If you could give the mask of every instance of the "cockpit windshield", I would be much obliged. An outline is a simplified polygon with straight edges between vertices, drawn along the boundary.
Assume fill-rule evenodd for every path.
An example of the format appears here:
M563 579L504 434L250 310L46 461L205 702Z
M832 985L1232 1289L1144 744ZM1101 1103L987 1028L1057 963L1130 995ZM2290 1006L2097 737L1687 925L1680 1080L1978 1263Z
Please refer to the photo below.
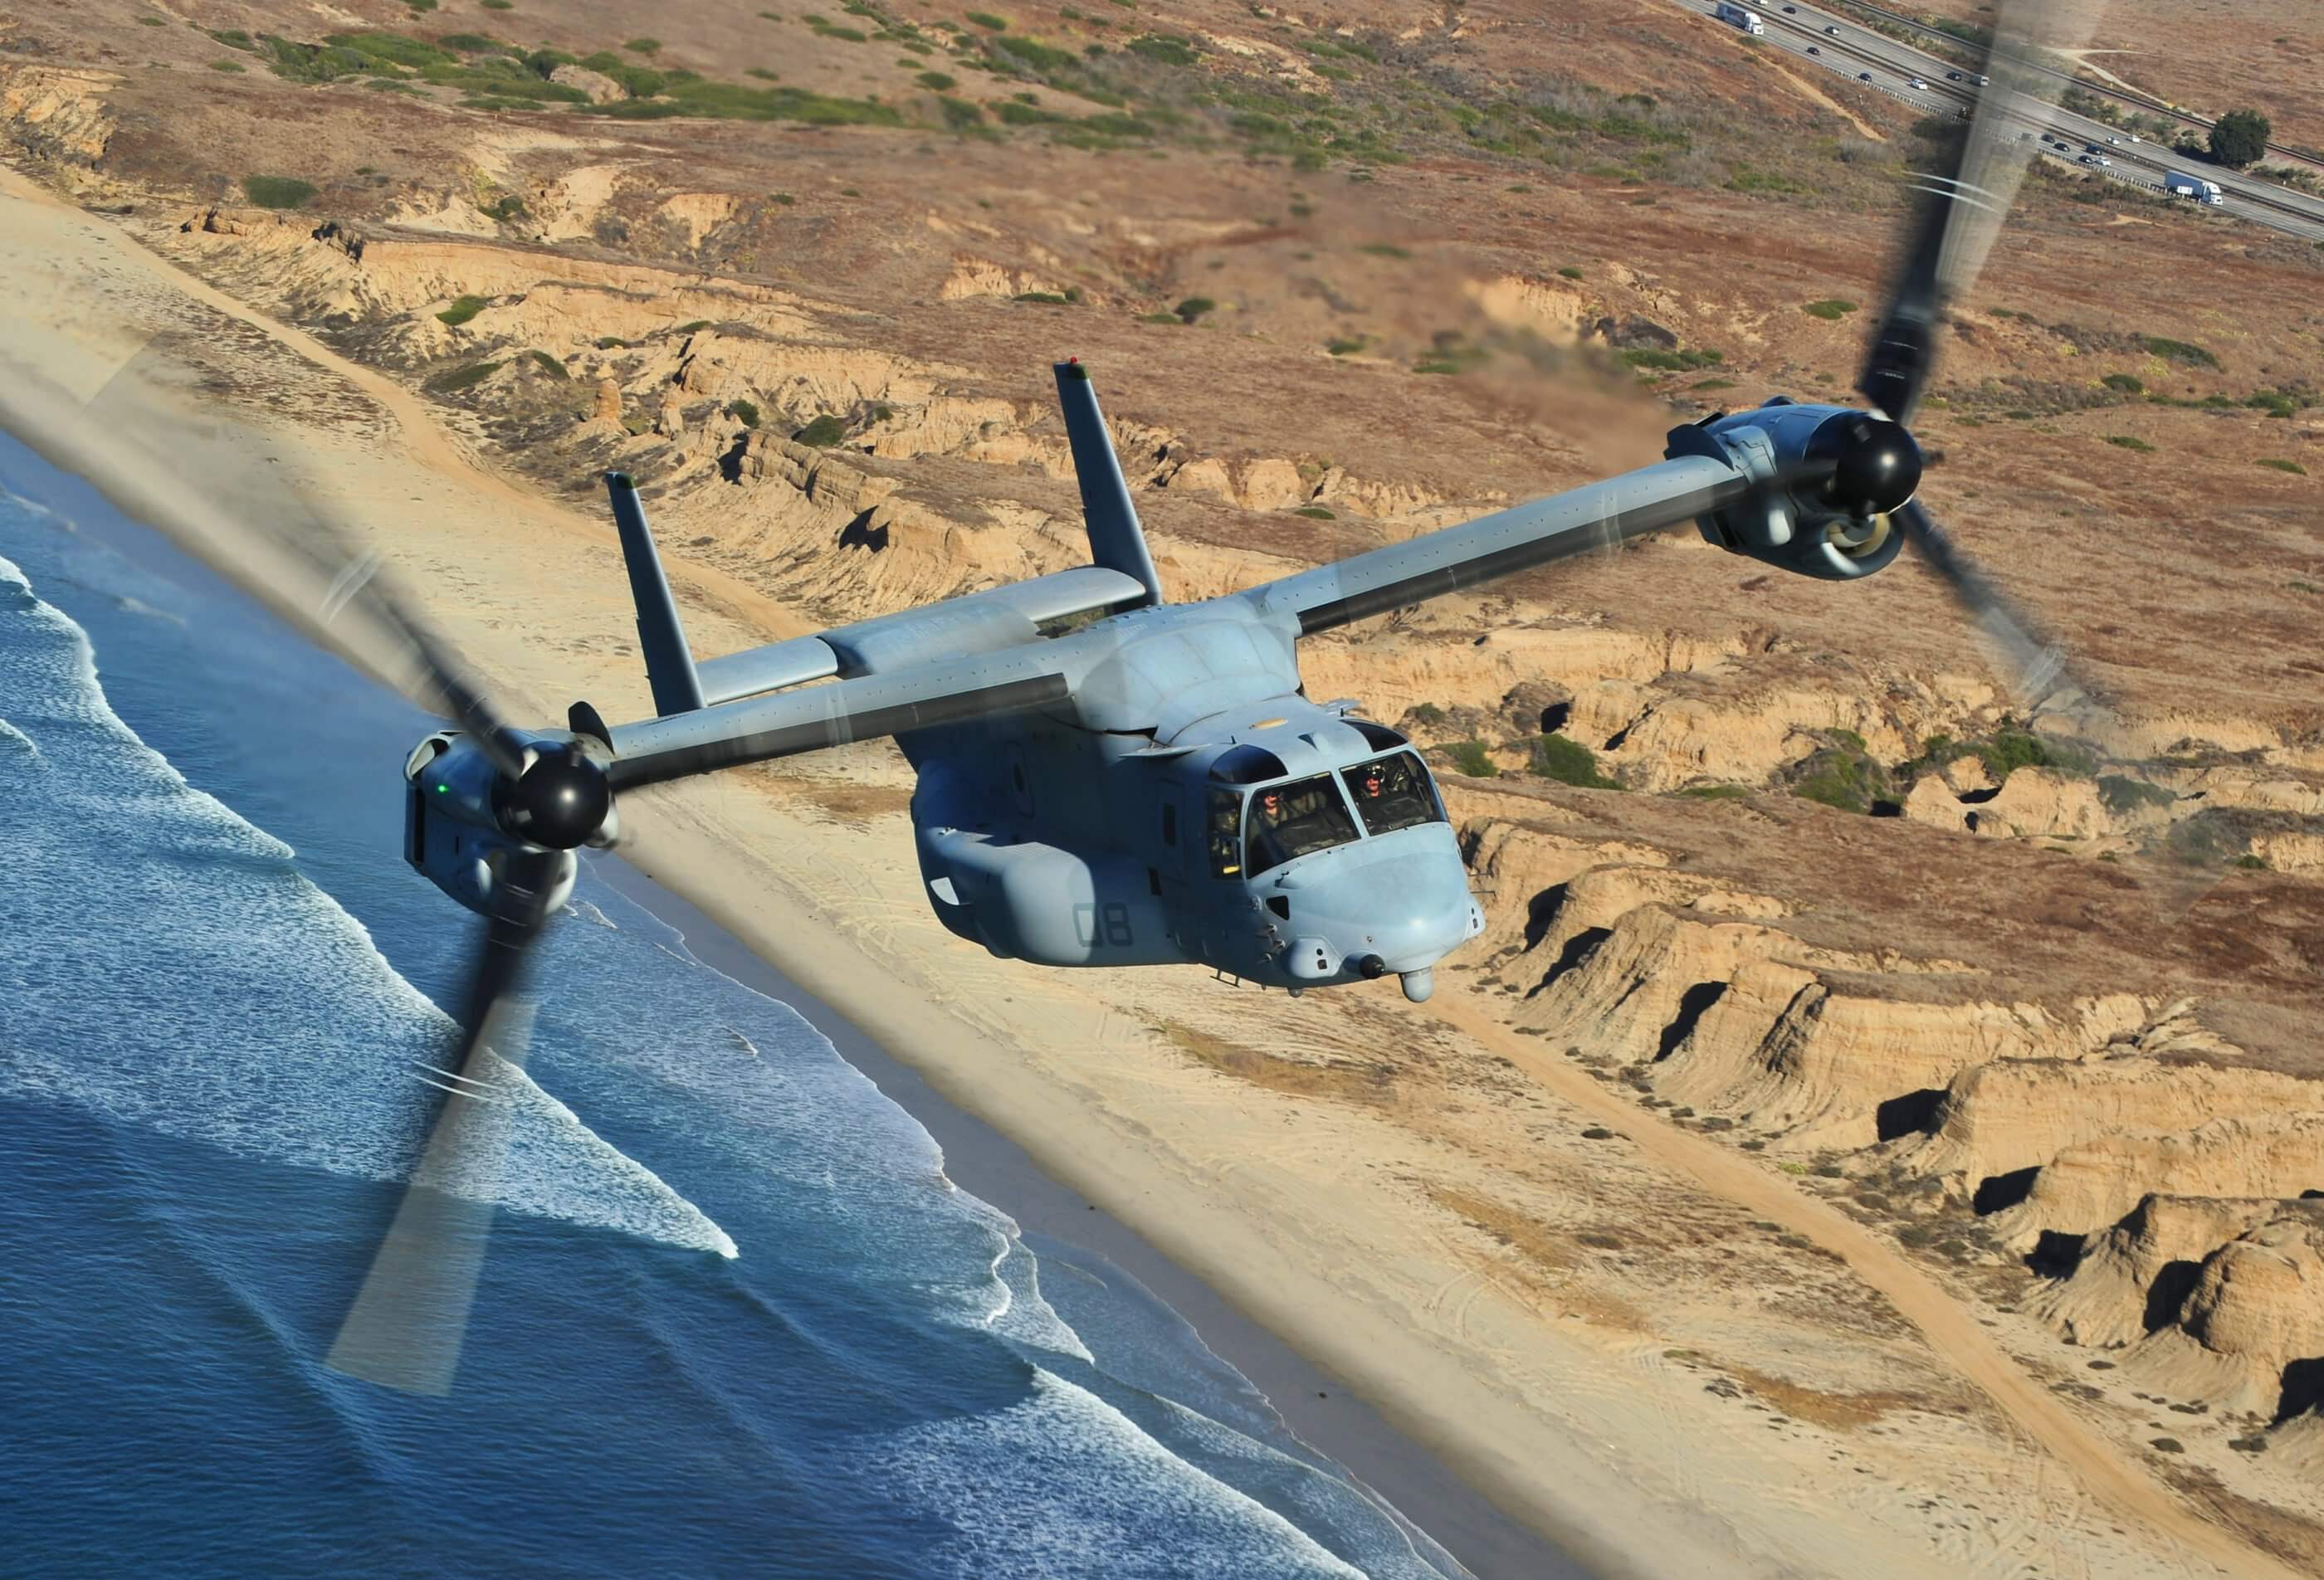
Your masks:
M1368 835L1378 835L1444 819L1425 767L1411 752L1397 752L1342 770L1351 799L1361 817Z
M1246 872L1253 877L1292 859L1356 841L1358 832L1331 775L1327 774L1286 784L1267 786L1251 794L1246 833Z

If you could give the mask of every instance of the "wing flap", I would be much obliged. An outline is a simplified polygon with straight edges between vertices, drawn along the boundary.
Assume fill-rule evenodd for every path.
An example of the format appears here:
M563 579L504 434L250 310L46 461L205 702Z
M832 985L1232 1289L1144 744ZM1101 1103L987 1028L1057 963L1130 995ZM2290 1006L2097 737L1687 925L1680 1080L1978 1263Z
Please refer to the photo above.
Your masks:
M1063 667L1048 653L1011 651L717 704L690 712L613 728L610 780L617 791L912 730L1026 712L1070 700L1071 685Z

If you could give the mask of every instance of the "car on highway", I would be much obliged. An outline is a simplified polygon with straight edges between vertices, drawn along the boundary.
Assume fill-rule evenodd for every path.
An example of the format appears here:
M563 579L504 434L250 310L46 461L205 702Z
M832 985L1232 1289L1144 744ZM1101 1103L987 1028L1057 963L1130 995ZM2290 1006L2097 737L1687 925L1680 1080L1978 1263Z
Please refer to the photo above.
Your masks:
M2096 168L2111 168L2111 161L2102 154L2084 153L2080 160L2080 164Z
M1914 77L1909 79L1909 87L1915 90L1925 91L1929 90L1931 85L1924 78Z
M1835 25L1826 25L1823 30L1824 33L1829 36L1839 36L1840 29Z
M1869 71L1858 72L1858 80L1869 83L1874 81L1873 75Z
M1782 7L1783 12L1787 14L1795 14L1797 10L1795 5L1786 5Z
M1815 56L1821 56L1821 51L1818 46L1811 45L1806 47L1804 52L1809 55Z
M1947 80L1956 82L1964 80L1965 75L1962 71L1954 70L1947 73Z

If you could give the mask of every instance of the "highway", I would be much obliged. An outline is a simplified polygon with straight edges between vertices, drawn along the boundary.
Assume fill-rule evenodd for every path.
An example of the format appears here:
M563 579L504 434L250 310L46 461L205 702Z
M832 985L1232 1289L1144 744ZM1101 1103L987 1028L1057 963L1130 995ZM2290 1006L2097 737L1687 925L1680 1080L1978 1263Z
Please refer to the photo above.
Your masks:
M2052 105L2034 103L2026 128L2067 138L2072 148L2067 153L2044 152L2077 171L2106 176L2159 194L2166 170L2217 181L2226 200L2223 207L2203 212L2227 214L2310 242L2324 242L2324 199L2202 161L2190 161L2156 144L2129 142L2127 133ZM1976 100L1978 89L1969 71L1887 36L1800 4L1790 7L1780 1L1753 7L1767 28L1761 43L1796 57L1799 64L1821 67L1852 81L1868 71L1871 80L1857 86L1875 87L1927 114L1954 115ZM1679 5L1702 17L1705 25L1740 32L1714 19L1715 0L1678 0ZM2099 171L2079 164L2078 156L2088 142L2101 146L2112 167ZM1923 90L1910 86L1915 77L1930 85ZM1948 80L1948 73L1960 73L1960 81Z

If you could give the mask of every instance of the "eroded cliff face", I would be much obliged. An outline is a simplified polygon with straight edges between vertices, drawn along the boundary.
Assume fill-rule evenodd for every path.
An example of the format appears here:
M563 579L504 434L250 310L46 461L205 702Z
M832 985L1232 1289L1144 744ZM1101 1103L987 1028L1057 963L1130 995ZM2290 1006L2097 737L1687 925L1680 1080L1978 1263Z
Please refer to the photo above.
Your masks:
M2221 1030L2232 994L2175 992L2194 976L2183 950L2089 960L2062 981L2052 960L2024 958L2006 936L1976 941L1957 958L1877 946L1837 873L1771 866L1745 886L1757 840L1722 857L1714 840L1674 847L1646 836L1620 795L1548 805L1471 790L1466 842L1490 912L1480 949L1515 1022L1631 1085L1644 1101L1839 1182L1923 1246L1941 1240L2083 1348L2128 1349L2124 1378L2213 1418L2180 1429L2232 1431L2243 1454L2263 1442L2311 1454L2323 1363L2324 1088L2311 1048L2274 1043L2262 1060ZM1906 828L1891 854L1908 873L1960 836Z

